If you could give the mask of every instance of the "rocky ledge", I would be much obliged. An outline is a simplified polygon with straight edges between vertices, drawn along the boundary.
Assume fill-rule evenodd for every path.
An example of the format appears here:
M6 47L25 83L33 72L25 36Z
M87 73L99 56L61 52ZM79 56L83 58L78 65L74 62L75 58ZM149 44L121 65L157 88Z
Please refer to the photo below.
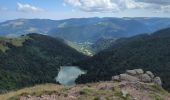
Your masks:
M126 72L122 74L114 76L112 78L113 81L117 81L121 82L121 81L136 82L151 83L153 83L157 85L162 86L162 82L160 77L154 75L151 71L147 71L145 72L141 69L136 69L132 70L126 70Z

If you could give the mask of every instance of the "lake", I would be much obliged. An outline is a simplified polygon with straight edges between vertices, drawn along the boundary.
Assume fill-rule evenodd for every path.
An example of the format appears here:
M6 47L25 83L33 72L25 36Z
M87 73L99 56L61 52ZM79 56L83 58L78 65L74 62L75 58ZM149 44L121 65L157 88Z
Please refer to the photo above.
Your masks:
M63 85L72 86L70 85L75 85L75 81L78 77L79 75L87 73L86 72L81 70L79 67L75 66L62 66L60 69L58 74L56 78L56 81Z

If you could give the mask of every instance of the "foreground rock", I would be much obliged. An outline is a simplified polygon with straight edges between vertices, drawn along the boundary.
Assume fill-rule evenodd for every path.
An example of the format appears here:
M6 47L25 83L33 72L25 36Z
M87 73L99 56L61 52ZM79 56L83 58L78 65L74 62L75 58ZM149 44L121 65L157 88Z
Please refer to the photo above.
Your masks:
M151 71L147 71L145 72L141 69L135 69L133 70L128 70L124 73L119 75L113 76L112 79L113 81L117 81L121 82L121 81L136 82L151 83L153 83L157 85L162 86L162 82L160 77L155 77L155 76Z

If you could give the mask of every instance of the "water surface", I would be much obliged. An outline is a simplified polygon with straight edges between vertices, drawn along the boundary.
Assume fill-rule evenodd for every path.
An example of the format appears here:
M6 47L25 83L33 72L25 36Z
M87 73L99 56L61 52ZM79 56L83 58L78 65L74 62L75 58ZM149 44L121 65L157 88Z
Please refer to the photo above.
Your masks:
M78 77L79 75L84 74L85 74L85 71L83 71L79 68L76 66L62 66L60 69L60 70L56 78L56 81L63 85L69 85L67 86L74 85L75 85L75 81Z

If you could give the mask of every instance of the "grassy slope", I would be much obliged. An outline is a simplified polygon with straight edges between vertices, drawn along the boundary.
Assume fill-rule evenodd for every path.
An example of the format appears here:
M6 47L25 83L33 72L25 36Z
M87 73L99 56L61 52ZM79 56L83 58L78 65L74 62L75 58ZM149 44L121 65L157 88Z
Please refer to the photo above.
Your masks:
M0 49L3 53L4 52L10 48L5 44L11 44L17 47L19 47L23 46L23 44L26 40L30 39L29 36L20 36L22 37L14 38L10 38L0 37Z
M132 100L134 97L138 99L141 98L149 98L146 100L169 100L166 98L170 97L170 94L164 90L160 87L156 86L152 84L146 84L142 83L138 86L139 85L134 85L137 86L138 90L135 90L133 86L134 86L133 84L129 85L126 85L123 90L123 88L119 88L121 87L120 84L122 83L114 82L116 83L111 82L107 81L109 82L101 82L88 84L73 86L75 87L66 87L58 85L52 84L38 85L33 87L27 88L22 89L17 91L13 91L6 94L0 95L0 99L5 100L18 100L21 96L23 97L27 97L29 94L30 98L31 96L38 97L42 97L42 95L50 95L54 94L58 96L59 95L58 99L59 97L63 95L64 97L62 98L67 98L67 100L70 96L75 97L79 100L99 100L101 97L106 99L108 100L112 100L114 97L114 100ZM124 98L123 94L122 90L128 91L127 92L127 94ZM137 93L134 93L135 92Z
M20 95L25 94L33 94L31 93L41 94L46 91L51 92L53 92L57 90L61 90L59 89L63 87L58 85L52 84L46 84L44 85L39 85L32 87L25 88L17 91L13 91L6 94L2 94L0 95L0 99L5 100L7 100L13 97L17 97L16 98Z
M71 47L75 49L79 52L85 54L83 55L92 56L95 54L92 50L90 46L92 45L85 42L80 43L76 42L66 41L66 45L67 44Z

